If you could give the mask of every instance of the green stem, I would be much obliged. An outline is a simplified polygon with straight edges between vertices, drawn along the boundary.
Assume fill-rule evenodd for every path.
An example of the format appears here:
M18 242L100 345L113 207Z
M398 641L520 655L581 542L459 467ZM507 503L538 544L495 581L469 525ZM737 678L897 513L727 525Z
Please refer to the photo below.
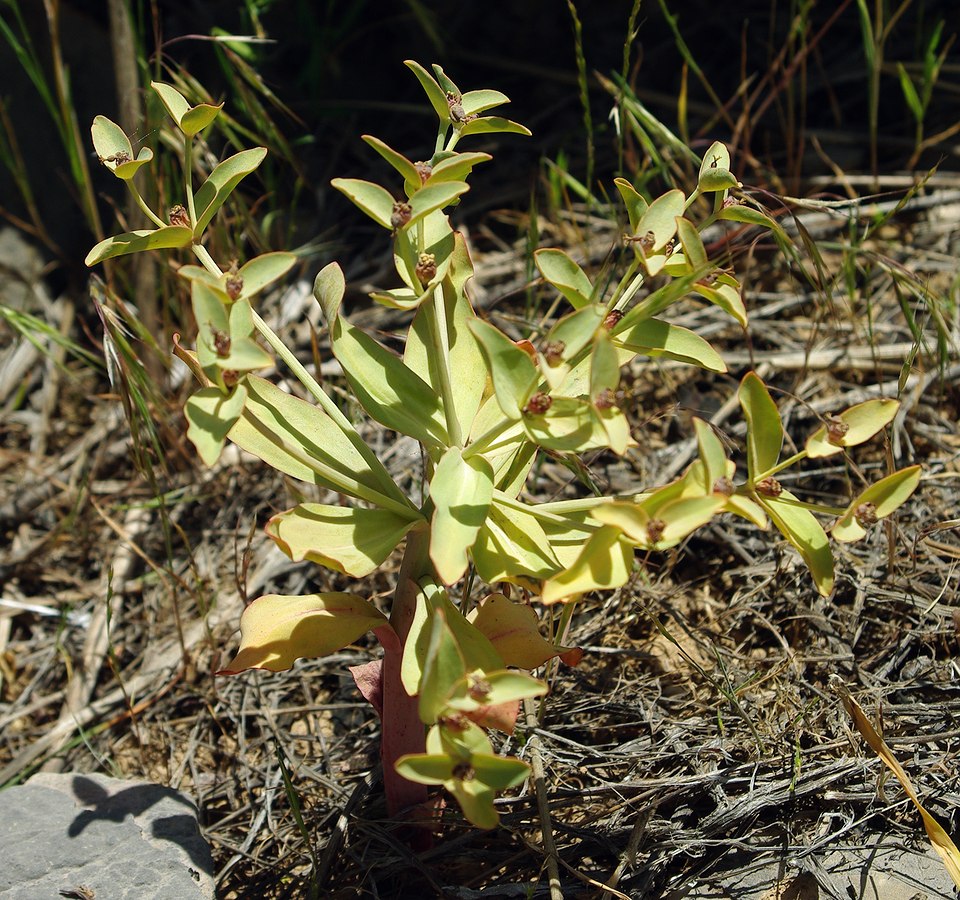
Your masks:
M553 507L564 506L564 511L574 511L587 510L608 502L610 498L585 498L581 501L562 501L556 504L546 504L528 505L505 494L495 493L495 502L499 505L534 516L542 521L561 526L569 527L571 523L569 519L563 515L543 508L547 506ZM596 531L602 526L577 521L576 528L588 531Z
M195 206L194 196L192 188L193 175L192 166L192 138L188 136L184 135L184 172L186 196L191 226L196 227L197 220Z
M780 462L771 468L760 474L753 479L753 483L755 484L767 477L772 477L795 463L807 458L807 451L803 450Z
M168 223L166 223L153 212L146 203L135 186L132 179L126 179L126 183L139 209L155 224L160 228L166 227Z
M367 464L370 470L384 484L395 484L379 459L358 433L352 424L326 393L320 385L257 312L252 310L254 323L259 333L297 378L304 388L340 429ZM194 243L191 248L207 270L218 277L222 275L222 271L202 244ZM400 508L403 515L408 515L412 505L388 498L390 504L377 504L395 509Z
M639 271L635 276L614 305L614 309L621 311L633 297L644 283L645 275L643 271ZM639 261L635 260L636 266L639 266Z
M429 318L433 340L447 429L452 445L463 448L462 431L455 404L449 366L450 355L446 311L442 285L437 285L432 292L432 314Z
M465 460L477 455L490 452L500 448L496 443L499 438L504 437L503 444L509 444L524 433L520 422L504 418L479 437L464 448L463 456Z

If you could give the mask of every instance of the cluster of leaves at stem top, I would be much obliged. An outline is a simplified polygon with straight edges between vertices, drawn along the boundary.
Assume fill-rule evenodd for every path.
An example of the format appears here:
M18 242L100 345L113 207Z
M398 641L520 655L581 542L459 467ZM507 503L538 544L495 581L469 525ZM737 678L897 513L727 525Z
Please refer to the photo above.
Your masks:
M408 60L438 119L432 155L414 162L371 135L363 138L397 173L390 188L357 179L335 179L333 185L390 234L399 286L372 294L374 300L412 315L400 358L343 315L344 276L335 262L320 271L314 287L329 329L330 345L358 402L372 419L421 443L429 492L420 506L407 497L344 415L253 309L256 293L283 276L295 261L291 253L269 253L223 271L203 247L204 230L231 192L264 158L263 148L241 151L219 163L194 193L191 146L221 107L194 106L168 85L153 84L183 137L184 202L162 218L145 206L133 177L153 160L149 149L134 158L130 141L114 123L97 116L92 139L103 164L126 183L156 228L112 236L90 251L87 264L142 250L190 247L200 264L179 269L189 281L198 330L196 351L175 348L202 385L186 404L188 435L206 464L215 464L227 438L286 474L356 501L347 505L303 502L271 519L266 531L285 553L361 579L372 572L406 539L409 559L404 609L385 615L362 595L341 592L257 598L242 614L240 650L223 672L288 669L297 658L329 655L372 630L397 664L361 668L356 681L384 718L385 778L447 787L472 823L487 828L497 823L494 794L524 780L526 764L496 755L486 730L513 731L520 700L545 693L546 685L524 673L557 656L575 665L581 653L542 637L534 608L491 587L509 582L548 605L626 583L637 552L671 548L716 516L731 513L766 529L770 521L799 552L824 596L833 588L833 555L818 514L829 516L836 541L857 540L904 501L920 481L918 467L904 469L869 486L843 510L807 504L782 487L776 475L799 459L842 453L883 430L897 410L896 400L870 400L827 419L797 455L781 460L784 433L777 407L757 374L744 377L738 394L747 424L747 472L742 481L711 425L694 419L700 455L677 481L637 495L535 504L519 497L539 451L567 457L603 447L622 455L634 444L618 391L621 368L640 354L725 372L722 356L702 337L660 317L673 302L696 294L746 326L747 316L737 279L710 259L700 235L716 219L780 230L775 221L737 197L729 153L719 142L708 150L691 194L674 189L649 202L626 179L615 181L629 221L625 272L612 291L603 291L565 251L544 248L534 255L539 272L572 307L536 343L512 338L474 313L466 288L474 270L463 236L452 228L446 212L468 191L468 177L490 154L456 150L464 137L500 132L529 134L523 126L487 112L509 101L498 90L461 91L438 65L430 71ZM388 707L401 689L419 719L420 751L387 758ZM290 367L314 402L297 399L254 373L274 365L264 343ZM447 592L470 572L492 589L467 616ZM662 285L651 291L643 284L657 274Z

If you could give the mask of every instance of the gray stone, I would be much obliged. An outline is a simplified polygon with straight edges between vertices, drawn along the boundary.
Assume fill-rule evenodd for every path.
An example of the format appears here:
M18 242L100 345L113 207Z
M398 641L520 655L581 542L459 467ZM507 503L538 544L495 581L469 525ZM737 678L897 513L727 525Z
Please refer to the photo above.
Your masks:
M40 773L23 785L0 792L0 899L5 900L36 900L61 897L60 891L76 891L71 896L85 896L78 889L87 888L96 900L211 900L215 896L212 856L199 831L196 806L184 795L172 789L148 782L119 780L96 774L54 774Z

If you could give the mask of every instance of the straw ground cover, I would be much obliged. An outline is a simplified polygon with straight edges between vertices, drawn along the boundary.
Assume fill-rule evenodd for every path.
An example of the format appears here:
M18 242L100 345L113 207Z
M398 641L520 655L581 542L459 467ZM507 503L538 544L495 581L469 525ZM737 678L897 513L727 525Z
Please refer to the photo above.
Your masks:
M839 558L836 593L823 601L788 547L725 519L669 555L651 555L625 588L581 603L565 641L587 651L581 666L547 673L553 690L542 706L529 706L520 750L534 765L535 783L500 802L503 829L477 833L448 807L437 846L415 857L397 838L381 804L375 753L376 719L356 697L346 667L369 660L374 648L362 642L331 658L301 663L287 675L213 679L231 644L241 602L264 592L349 589L349 583L283 559L249 522L254 509L259 523L302 497L302 487L271 475L238 454L198 477L177 429L169 431L161 499L136 476L115 397L88 400L106 384L93 368L77 363L30 389L44 392L38 413L9 416L5 429L4 600L47 606L54 616L21 609L3 619L3 781L23 778L37 766L100 769L180 786L199 796L217 858L222 896L404 895L433 891L454 896L522 896L555 881L568 896L601 894L605 886L629 896L722 895L721 872L745 876L769 860L785 860L782 886L799 892L811 877L826 890L843 890L822 862L831 847L868 843L884 830L909 841L922 834L897 785L876 788L880 767L862 749L828 684L837 673L883 727L928 804L949 826L958 788L949 761L956 748L954 539L956 466L955 237L949 206L958 187L948 176L935 176L886 224L903 194L859 205L796 206L781 220L803 249L808 234L815 240L789 272L772 248L744 233L738 271L749 286L750 339L714 311L690 304L681 321L720 346L732 375L719 377L670 366L637 366L626 386L638 448L623 460L591 458L588 477L617 491L666 482L692 458L690 414L708 417L741 453L743 433L734 398L737 374L754 366L773 387L790 435L800 443L824 416L874 395L899 396L904 406L884 445L856 456L867 475L916 461L925 465L922 489L887 528ZM469 224L478 269L475 304L495 320L520 321L549 306L551 296L528 275L526 244L503 235L540 233L543 245L562 245L596 271L623 231L603 212L570 203L548 219L490 214ZM267 298L264 311L310 359L312 300L297 290ZM415 482L420 462L395 436L369 431L398 482ZM831 461L804 474L827 504L859 472ZM583 489L566 467L548 462L537 475L536 490L552 500ZM356 317L389 334L391 319L368 310ZM38 310L69 334L54 305ZM319 336L320 372L330 353Z

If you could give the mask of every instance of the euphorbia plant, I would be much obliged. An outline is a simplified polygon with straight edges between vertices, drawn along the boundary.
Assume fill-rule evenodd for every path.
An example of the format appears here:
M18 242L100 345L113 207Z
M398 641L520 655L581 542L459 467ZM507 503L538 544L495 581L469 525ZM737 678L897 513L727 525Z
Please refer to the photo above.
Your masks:
M815 511L839 517L832 531L839 540L854 540L908 497L920 476L915 468L896 473L867 488L845 511L804 503L782 488L775 476L798 459L840 453L878 433L897 410L895 401L869 401L828 420L799 453L782 462L783 429L776 406L757 375L747 374L739 391L747 423L747 479L736 484L735 468L709 424L695 419L699 456L679 480L641 493L536 503L522 492L540 452L569 459L600 447L622 455L635 445L619 391L621 369L639 355L672 359L722 373L724 361L704 338L659 317L674 301L696 294L747 325L738 281L709 258L699 231L718 219L776 228L774 221L729 196L738 186L722 143L709 148L693 191L670 190L649 204L625 179L616 180L629 222L626 267L612 291L603 289L562 250L538 250L535 265L572 308L535 338L516 340L475 314L466 288L474 270L463 236L452 227L446 211L466 193L471 169L490 160L490 154L457 150L461 141L475 134L528 133L525 127L486 112L508 101L495 90L461 91L441 69L408 62L437 115L436 140L424 161L411 161L376 137L363 138L397 173L391 188L352 178L332 183L388 233L400 286L372 294L376 301L411 314L401 357L350 322L343 312L344 276L333 262L316 277L314 292L326 318L330 347L356 400L372 419L419 442L424 452L423 500L409 498L335 403L258 314L255 296L293 266L292 253L270 253L225 268L217 264L203 243L205 229L230 192L261 163L263 148L242 151L218 164L194 194L192 143L221 108L190 104L169 85L153 85L182 133L185 197L163 220L140 199L132 179L153 157L143 150L136 160L124 132L101 116L94 121L93 142L104 164L127 184L156 228L111 237L90 251L87 264L141 250L189 247L201 265L183 265L198 329L196 351L174 348L202 385L186 402L187 433L205 464L216 463L227 438L293 478L317 485L345 498L343 503L301 503L269 520L266 532L292 560L309 560L357 579L369 575L404 544L396 590L386 613L358 593L259 596L242 613L240 650L222 672L288 669L297 658L326 656L372 631L381 642L383 657L352 670L359 689L381 716L383 775L390 812L399 813L427 800L426 785L445 785L473 824L495 825L494 795L526 778L526 763L496 754L487 730L513 731L520 700L545 694L546 685L525 673L556 657L575 665L581 653L543 636L531 600L569 603L586 592L622 586L635 566L635 552L672 548L719 513L732 512L766 528L768 517L803 556L822 594L833 589L833 557ZM299 379L312 401L291 396L254 372L274 364L264 342ZM706 214L693 218L701 194L714 201ZM651 292L644 283L656 274L664 284Z

